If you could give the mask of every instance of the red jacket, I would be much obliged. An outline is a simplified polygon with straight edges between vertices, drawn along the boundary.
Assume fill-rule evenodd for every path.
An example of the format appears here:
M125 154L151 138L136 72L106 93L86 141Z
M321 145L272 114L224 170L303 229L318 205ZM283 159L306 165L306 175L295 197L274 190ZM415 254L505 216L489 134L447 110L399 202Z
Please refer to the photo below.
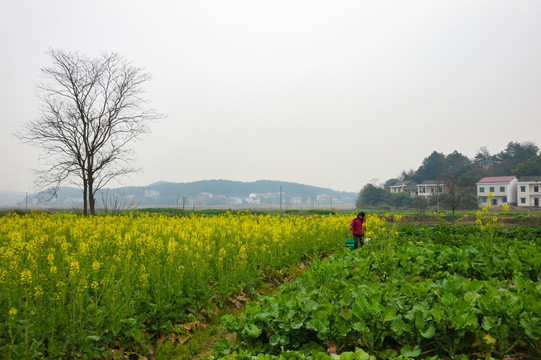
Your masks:
M355 217L351 222L349 227L352 232L353 235L364 235L366 219L365 218L359 219L361 218Z

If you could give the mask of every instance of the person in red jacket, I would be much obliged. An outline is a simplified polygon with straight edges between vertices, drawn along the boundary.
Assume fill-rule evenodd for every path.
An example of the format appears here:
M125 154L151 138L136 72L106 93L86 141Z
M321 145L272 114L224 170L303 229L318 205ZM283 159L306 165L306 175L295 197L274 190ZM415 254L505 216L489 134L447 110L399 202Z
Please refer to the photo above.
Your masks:
M355 243L355 249L356 249L360 246L362 247L364 243L363 240L366 228L366 223L365 214L364 212L360 212L351 222L349 227L352 232Z

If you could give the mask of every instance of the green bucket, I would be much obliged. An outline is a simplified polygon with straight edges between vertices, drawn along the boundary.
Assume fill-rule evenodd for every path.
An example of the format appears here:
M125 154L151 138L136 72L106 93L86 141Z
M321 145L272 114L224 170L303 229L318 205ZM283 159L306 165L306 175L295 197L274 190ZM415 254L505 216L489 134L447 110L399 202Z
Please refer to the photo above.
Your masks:
M355 243L354 239L350 239L346 240L346 247L350 250L354 250L355 248Z

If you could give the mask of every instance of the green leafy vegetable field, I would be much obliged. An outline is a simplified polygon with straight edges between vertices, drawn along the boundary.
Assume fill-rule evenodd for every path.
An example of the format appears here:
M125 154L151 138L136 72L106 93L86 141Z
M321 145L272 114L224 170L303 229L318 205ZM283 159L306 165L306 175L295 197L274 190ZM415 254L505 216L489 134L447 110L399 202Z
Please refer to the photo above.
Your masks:
M266 296L248 304L240 318L226 314L222 319L229 331L236 333L239 344L223 342L214 350L214 359L301 359L488 358L539 358L541 351L541 227L495 228L488 232L478 226L400 226L370 241L361 249L341 252L321 261L317 261L293 282L285 283L276 295Z

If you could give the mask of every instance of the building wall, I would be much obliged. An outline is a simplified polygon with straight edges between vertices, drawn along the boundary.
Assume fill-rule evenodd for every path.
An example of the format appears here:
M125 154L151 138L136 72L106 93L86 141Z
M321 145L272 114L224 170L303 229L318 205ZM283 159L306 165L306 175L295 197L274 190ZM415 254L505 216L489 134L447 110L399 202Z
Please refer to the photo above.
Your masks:
M541 206L541 182L517 182L517 196L518 206Z
M495 182L477 183L477 197L480 201L481 205L486 205L489 201L488 197L491 192L494 196L491 203L493 205L502 205L506 204L511 205L517 205L517 184L518 180L516 178L508 182ZM483 190L481 193L481 188Z

